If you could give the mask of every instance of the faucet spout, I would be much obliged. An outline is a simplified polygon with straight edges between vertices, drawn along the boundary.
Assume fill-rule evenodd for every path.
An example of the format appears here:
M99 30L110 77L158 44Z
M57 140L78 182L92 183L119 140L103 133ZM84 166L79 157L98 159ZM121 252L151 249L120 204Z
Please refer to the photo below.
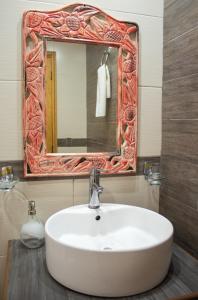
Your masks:
M100 170L95 168L94 167L91 171L90 176L90 183L89 187L90 195L89 208L94 209L96 209L100 207L100 201L99 196L102 192L104 187L100 186L99 180L100 182Z

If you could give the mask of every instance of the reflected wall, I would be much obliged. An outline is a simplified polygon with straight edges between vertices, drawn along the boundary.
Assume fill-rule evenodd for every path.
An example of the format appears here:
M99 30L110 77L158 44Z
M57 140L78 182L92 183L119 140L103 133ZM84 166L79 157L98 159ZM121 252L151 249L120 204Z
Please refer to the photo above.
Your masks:
M117 76L118 72L117 67L118 48L111 48L110 53L108 56L106 63L108 67L110 75L111 97L106 99L106 113L105 117L97 118L95 113L96 109L96 104L97 76L97 71L102 59L104 54L108 47L107 46L87 45L87 84L90 86L87 89L87 126L88 148L88 152L116 152L116 139L117 117Z

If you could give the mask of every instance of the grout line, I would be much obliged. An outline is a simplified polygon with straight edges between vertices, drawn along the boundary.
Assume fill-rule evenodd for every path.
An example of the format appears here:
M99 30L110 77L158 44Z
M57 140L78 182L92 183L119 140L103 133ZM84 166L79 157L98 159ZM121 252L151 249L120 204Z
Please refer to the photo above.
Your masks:
M119 10L110 9L106 9L106 10L114 12L122 13L129 14L137 15L149 17L159 18L163 20L163 16L159 16L147 14L139 13L130 12ZM129 22L130 24L130 21Z
M173 3L177 1L178 0L173 0L172 2L167 4L165 2L164 6L164 10L165 9L167 8L173 4L175 4Z
M155 88L162 89L162 86L152 86L142 85L138 85L138 87L143 88Z
M3 83L8 82L6 83L11 82L23 82L23 80L12 80L8 79L10 80L4 79L0 79L0 84L2 82Z
M23 82L23 80L1 80L0 78L0 83L8 83L11 82L9 83L13 82L11 83L16 82ZM154 86L150 85L152 86L144 85L138 85L138 87L149 88L162 88L162 86L156 86L152 85Z
M178 77L167 80L164 80L163 83L166 83L180 79L182 79L195 76L196 75L198 75L198 72L194 73L191 74Z
M115 10L110 8L106 8L102 6L101 7L100 9L108 11L116 12L121 13L119 12L123 13L137 15L149 17L151 17L163 19L163 16L152 15L148 14L138 13L129 12L120 10ZM28 0L28 2L32 2L44 4L48 5L52 5L56 4L58 5L62 5L63 8L65 3L53 1L53 3L48 2L44 1L38 1L32 0ZM80 3L78 4L80 4L84 3L82 2ZM93 4L89 4L87 5L91 5ZM67 4L65 5L66 7L67 5Z
M193 31L198 29L198 26L197 26L195 27L194 27L183 33L171 39L166 42L165 40L164 43L164 47L170 43L173 42L179 38L180 38Z
M75 205L74 198L74 181L75 179L73 177L72 182L73 185L72 188L73 196L72 194L73 200L73 207Z
M186 119L180 118L172 118L168 119L170 118L164 118L166 119L162 119L162 121L166 121L164 120L169 121L198 121L198 118L192 118L194 119L190 118L192 119L188 118L184 118Z
M28 2L32 2L36 4L36 3L39 4L44 4L49 5L53 7L53 6L58 4L59 5L63 7L67 5L67 4L66 4L59 2L53 1L52 3L45 1L39 1L31 0L27 0L27 4ZM18 0L18 1L23 3L25 1L23 0ZM69 4L68 2L68 5L72 3L70 2ZM47 8L46 11L48 10ZM32 7L31 9L33 9ZM37 10L36 8L35 10Z

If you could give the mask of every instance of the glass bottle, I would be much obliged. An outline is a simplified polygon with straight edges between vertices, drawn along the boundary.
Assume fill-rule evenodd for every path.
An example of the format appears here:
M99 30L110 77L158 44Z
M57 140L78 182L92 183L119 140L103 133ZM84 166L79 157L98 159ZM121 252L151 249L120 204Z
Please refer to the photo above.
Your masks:
M43 245L44 243L44 226L43 224L36 215L35 202L36 201L28 201L28 221L24 224L22 225L21 230L20 237L21 241L26 247L31 248L37 248Z

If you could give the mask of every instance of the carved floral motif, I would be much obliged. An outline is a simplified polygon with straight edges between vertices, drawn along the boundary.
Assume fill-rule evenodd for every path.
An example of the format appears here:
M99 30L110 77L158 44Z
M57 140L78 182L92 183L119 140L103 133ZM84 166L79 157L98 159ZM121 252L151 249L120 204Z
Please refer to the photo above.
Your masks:
M60 10L48 12L29 11L24 14L23 27L24 63L25 87L23 113L25 158L25 176L76 175L87 175L92 167L101 168L104 173L110 174L132 172L136 172L137 124L137 26L132 24L127 24L114 19L100 10L92 6L79 4L74 4L66 7ZM85 42L91 42L105 44L119 47L118 64L118 117L117 144L120 149L120 155L111 156L106 153L93 153L74 155L51 155L46 153L45 130L45 91L44 86L45 64L45 43L44 38L50 38L69 41L79 40Z

